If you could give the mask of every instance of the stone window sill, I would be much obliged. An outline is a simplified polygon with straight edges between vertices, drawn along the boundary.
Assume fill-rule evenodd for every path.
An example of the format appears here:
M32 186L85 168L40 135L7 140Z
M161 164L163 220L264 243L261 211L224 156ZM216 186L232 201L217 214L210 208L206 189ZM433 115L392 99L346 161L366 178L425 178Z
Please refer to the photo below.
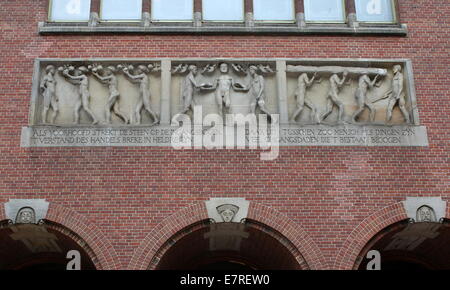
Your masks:
M153 23L149 25L143 25L140 23L99 23L95 25L88 25L88 23L62 23L40 22L38 29L39 34L92 34L111 33L166 34L237 34L296 35L326 34L333 35L380 35L407 36L407 27L405 24L399 25L356 25L350 26L346 24L305 24L301 25L285 23L281 24L279 23L255 23L250 26L245 24L221 24L215 23L213 24L203 23L197 26L195 22L181 23Z

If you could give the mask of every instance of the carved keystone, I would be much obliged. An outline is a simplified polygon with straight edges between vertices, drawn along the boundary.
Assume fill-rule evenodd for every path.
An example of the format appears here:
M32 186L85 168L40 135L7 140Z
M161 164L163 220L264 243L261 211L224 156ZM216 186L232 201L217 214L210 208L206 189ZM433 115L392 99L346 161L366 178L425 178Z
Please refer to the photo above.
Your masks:
M417 222L439 222L440 219L445 218L446 208L446 202L440 197L408 197L403 202L407 216Z
M11 221L16 224L37 224L40 220L45 219L48 209L49 203L44 199L10 199L9 202L5 203L5 213L7 218Z
M231 222L238 223L247 218L249 206L250 202L245 200L245 198L211 198L210 200L205 202L208 214L208 217L218 223L223 222Z

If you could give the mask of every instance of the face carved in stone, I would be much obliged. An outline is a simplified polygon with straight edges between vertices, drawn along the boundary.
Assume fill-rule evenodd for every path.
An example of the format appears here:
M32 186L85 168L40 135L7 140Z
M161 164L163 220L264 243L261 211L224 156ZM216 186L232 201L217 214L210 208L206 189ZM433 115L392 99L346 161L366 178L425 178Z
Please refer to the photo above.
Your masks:
M16 223L25 224L35 223L35 214L33 209L28 207L27 207L20 209L17 215L16 219Z
M419 208L417 212L417 221L420 222L434 222L436 221L433 209L427 206L423 206Z
M193 75L196 75L198 70L197 67L198 66L192 65L190 66L189 67L189 71L192 72Z
M400 72L401 72L401 66L399 65L395 65L393 69L394 74Z
M52 75L56 74L55 73L55 67L52 65L50 65L46 67L46 72Z
M220 214L224 222L232 222L235 216L239 209L240 208L234 205L226 204L218 207L217 208L218 213Z
M220 66L220 71L223 73L228 73L228 64L224 63L223 62Z

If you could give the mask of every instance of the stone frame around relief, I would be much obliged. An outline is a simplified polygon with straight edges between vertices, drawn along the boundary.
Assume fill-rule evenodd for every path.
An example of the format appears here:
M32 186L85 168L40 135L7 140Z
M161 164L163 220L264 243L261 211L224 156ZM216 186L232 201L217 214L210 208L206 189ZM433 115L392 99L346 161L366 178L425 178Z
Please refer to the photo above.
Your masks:
M99 144L94 144L87 142L78 144L49 144L52 146L170 146L169 137L174 128L170 126L171 119L179 108L174 102L178 93L174 88L179 87L180 77L173 73L173 67L178 64L186 64L193 63L201 66L210 63L218 63L223 62L247 65L258 63L269 65L275 72L271 75L266 77L270 82L268 102L272 102L273 113L280 113L281 130L300 129L318 131L326 129L331 130L359 130L363 137L380 129L387 130L399 129L400 134L404 133L409 136L399 138L395 144L371 142L362 139L354 142L347 142L345 138L338 142L331 143L326 140L314 140L310 142L299 142L293 139L285 138L280 146L428 146L426 128L420 125L411 59L377 59L363 58L359 59L339 58L172 58L94 58L89 59L79 58L39 58L35 59L29 118L29 126L23 128L21 146L26 147L42 146L48 147L44 144L34 144L31 139L36 134L36 130L46 131L65 130L78 130L82 129L94 131L111 130L148 130L148 124L130 126L125 124L99 125L95 126L90 124L47 126L39 123L39 85L44 67L49 64L80 63L156 63L160 64L161 69L158 73L160 82L156 94L159 99L155 109L161 116L161 123L152 129L160 129L159 132L164 132L164 136L158 133L154 142L147 142L136 144L107 142ZM290 124L289 119L292 109L292 86L296 75L285 71L289 65L298 65L325 66L329 65L367 67L375 67L380 66L388 68L399 63L403 68L403 72L405 79L404 89L409 101L411 124L390 125L384 124L347 124L343 125L335 124Z

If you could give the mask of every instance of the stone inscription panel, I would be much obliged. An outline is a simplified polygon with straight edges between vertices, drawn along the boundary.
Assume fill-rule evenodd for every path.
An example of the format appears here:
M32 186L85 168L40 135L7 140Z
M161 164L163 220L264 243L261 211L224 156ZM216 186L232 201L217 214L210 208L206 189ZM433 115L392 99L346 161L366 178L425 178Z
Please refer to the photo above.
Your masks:
M82 127L65 128L48 126L23 127L21 145L23 147L101 147L110 146L114 147L123 146L137 147L144 146L171 147L172 135L178 128L170 126L144 127L126 128L128 127L106 128ZM394 126L390 127L374 126L356 126L352 125L332 126L310 126L301 127L293 126L281 126L279 130L279 146L428 146L427 129L423 126ZM203 134L208 134L208 128L203 128ZM246 136L248 142L249 135Z

